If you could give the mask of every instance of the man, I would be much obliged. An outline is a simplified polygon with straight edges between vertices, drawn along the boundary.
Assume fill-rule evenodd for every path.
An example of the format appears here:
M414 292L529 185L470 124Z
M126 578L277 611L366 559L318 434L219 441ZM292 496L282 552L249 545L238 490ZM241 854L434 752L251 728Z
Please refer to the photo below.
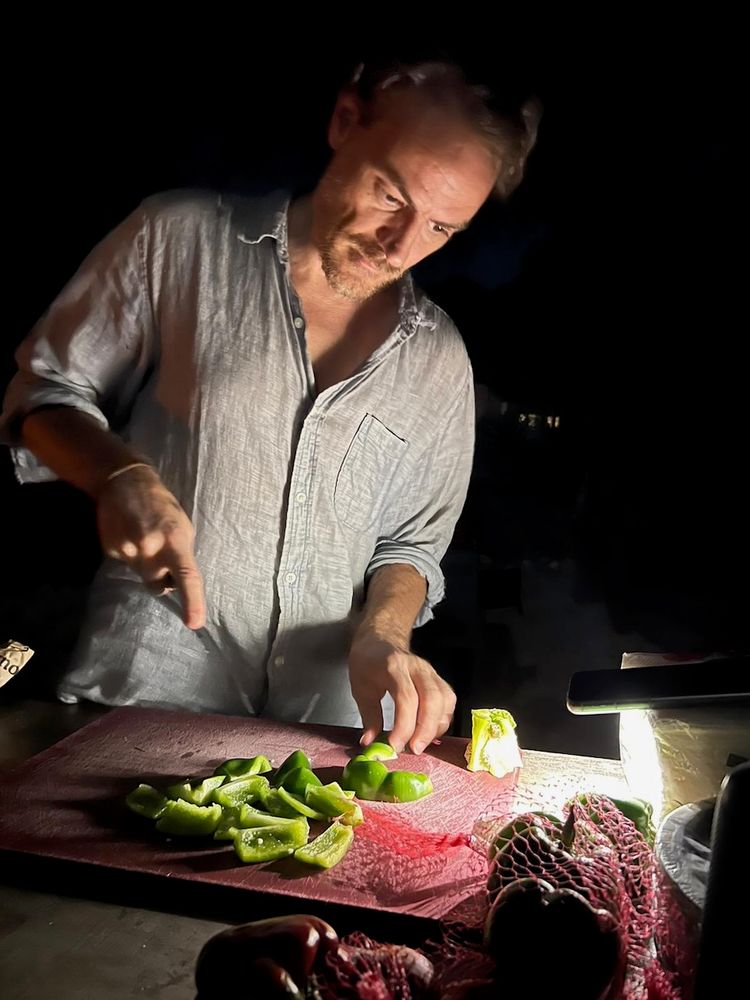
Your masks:
M333 159L311 196L250 201L182 191L149 199L96 249L17 353L20 371L9 388L4 424L21 482L62 477L94 498L105 561L92 588L89 613L71 669L60 684L62 700L90 699L110 704L146 704L352 725L363 724L363 743L370 742L395 712L390 742L418 753L450 725L456 697L430 664L410 652L410 636L444 594L439 565L465 498L473 449L473 386L466 352L450 320L413 286L407 271L467 226L493 189L507 194L518 183L536 132L536 110L528 105L515 120L492 115L483 92L469 86L456 66L440 63L365 68L339 95L328 130Z

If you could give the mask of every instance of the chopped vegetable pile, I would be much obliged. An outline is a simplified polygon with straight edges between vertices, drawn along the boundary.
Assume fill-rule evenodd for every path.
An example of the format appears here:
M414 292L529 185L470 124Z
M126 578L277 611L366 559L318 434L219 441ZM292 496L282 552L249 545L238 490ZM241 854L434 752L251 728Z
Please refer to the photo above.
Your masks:
M213 775L170 784L163 792L147 784L139 784L126 798L126 804L136 814L154 821L158 831L169 836L210 837L232 842L238 858L245 863L272 862L292 855L301 863L323 869L331 868L344 857L353 841L353 828L363 822L362 810L356 799L409 803L433 792L430 777L405 771L389 771L381 761L398 757L391 746L378 741L363 750L346 765L338 782L323 783L315 773L307 754L297 749L275 770L265 755L227 760L215 768ZM310 820L328 824L323 832L310 841Z

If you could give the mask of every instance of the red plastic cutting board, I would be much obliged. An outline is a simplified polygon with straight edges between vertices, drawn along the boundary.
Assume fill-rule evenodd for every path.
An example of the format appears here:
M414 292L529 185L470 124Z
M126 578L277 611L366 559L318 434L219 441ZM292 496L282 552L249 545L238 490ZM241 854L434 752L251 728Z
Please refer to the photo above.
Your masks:
M156 833L151 822L130 814L122 799L141 780L162 787L180 777L206 775L224 759L265 753L276 766L294 749L303 748L326 780L332 781L355 749L358 733L350 729L124 707L106 715L23 764L0 781L0 849L98 866L290 897L290 905L299 910L301 900L380 909L435 920L481 888L486 872L485 860L468 846L450 842L457 834L469 834L478 816L503 813L510 807L516 775L500 780L466 771L463 756L466 740L449 738L419 758L406 753L387 766L430 773L435 793L420 802L400 805L365 803L365 823L356 829L354 843L344 860L330 871L312 872L292 859L265 865L242 865L230 844L166 838ZM445 840L424 838L409 831L448 835Z

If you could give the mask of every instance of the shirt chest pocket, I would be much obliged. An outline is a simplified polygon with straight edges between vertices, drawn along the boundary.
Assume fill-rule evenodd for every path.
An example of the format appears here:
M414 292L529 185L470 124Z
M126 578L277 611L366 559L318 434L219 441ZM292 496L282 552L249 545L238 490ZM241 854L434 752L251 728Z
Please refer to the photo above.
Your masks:
M338 473L334 496L335 513L340 521L354 530L364 530L370 528L378 521L391 488L394 477L407 447L407 442L390 430L372 414L367 414L363 419L349 445Z

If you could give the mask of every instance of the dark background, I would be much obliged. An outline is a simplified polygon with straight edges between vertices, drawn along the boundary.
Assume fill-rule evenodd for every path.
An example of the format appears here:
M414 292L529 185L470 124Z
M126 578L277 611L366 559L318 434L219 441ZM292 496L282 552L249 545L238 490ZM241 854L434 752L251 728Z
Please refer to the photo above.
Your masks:
M95 242L151 192L187 185L248 192L311 184L326 161L325 126L337 89L370 51L447 46L490 83L540 95L546 110L525 183L508 204L486 207L473 226L417 271L418 280L459 324L474 364L479 406L477 453L469 500L445 564L449 596L436 621L418 633L417 645L458 686L460 730L472 703L509 706L518 717L525 746L616 754L613 720L574 720L564 714L564 691L571 669L616 667L625 649L688 651L748 648L748 544L746 495L748 396L738 262L743 249L738 148L747 113L739 104L737 26L713 17L659 28L646 22L550 26L532 14L524 26L405 30L399 10L352 8L302 25L290 10L277 20L234 20L226 13L179 13L159 24L146 14L114 10L110 23L45 22L9 30L4 108L6 290L1 362L4 384L14 371L12 351ZM0 599L0 634L26 641L38 651L31 665L2 695L50 694L71 647L98 550L89 503L63 484L18 487L7 450L1 450L4 572Z

